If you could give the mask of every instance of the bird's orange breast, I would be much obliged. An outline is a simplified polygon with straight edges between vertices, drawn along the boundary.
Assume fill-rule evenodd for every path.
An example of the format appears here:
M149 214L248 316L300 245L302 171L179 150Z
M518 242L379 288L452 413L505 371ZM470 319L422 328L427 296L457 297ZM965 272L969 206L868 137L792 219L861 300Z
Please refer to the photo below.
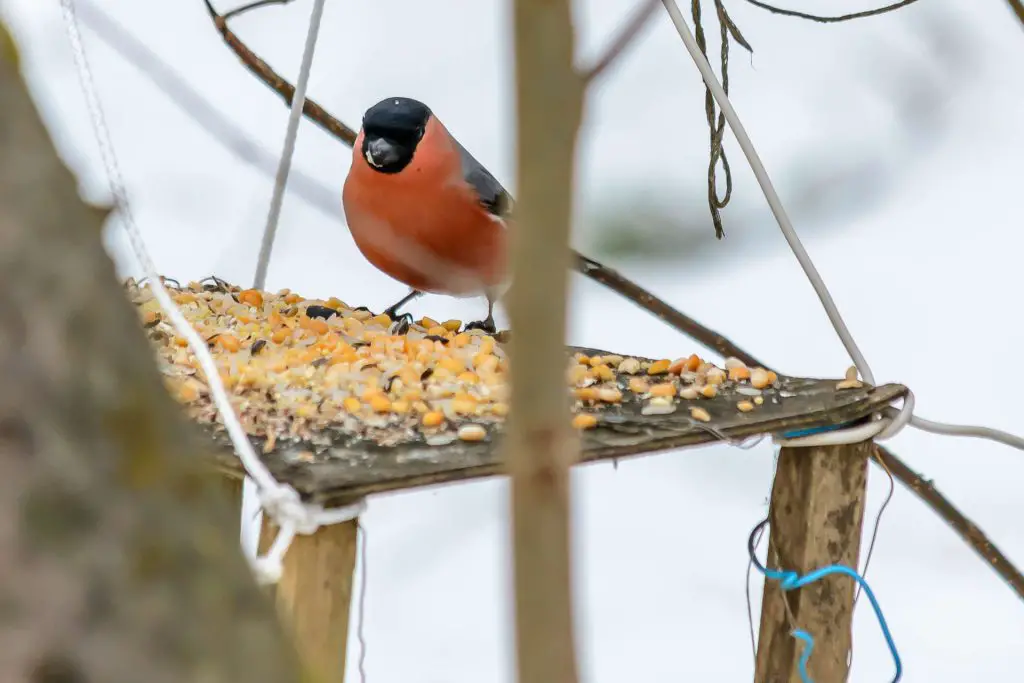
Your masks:
M459 153L443 126L432 117L411 162L397 174L380 173L371 167L361 153L363 133L354 144L352 165L343 190L343 203L350 230L359 249L372 264L387 275L421 291L460 295L477 294L504 281L506 274L507 228L481 205L473 189L464 181Z

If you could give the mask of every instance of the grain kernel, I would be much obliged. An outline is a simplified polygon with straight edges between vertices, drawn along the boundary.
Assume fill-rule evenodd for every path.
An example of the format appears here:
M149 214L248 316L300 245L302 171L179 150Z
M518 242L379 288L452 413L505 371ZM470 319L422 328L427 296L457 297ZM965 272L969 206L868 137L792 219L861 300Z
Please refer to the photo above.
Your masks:
M711 417L707 410L700 407L691 407L690 410L691 417L697 420L704 422L709 422L711 419Z
M707 371L705 381L710 385L715 385L720 384L725 381L726 377L725 371L716 367L712 367Z
M753 400L756 405L762 405L764 402L764 398L761 396L755 396Z
M447 331L445 328L439 325L435 325L427 329L427 334L431 336L435 336L444 337Z
M326 303L326 306L337 310L349 307L341 300L335 297L331 297Z
M443 413L439 411L431 411L424 414L421 419L423 426L430 427L436 427L440 425L444 422L445 418Z
M344 409L350 413L358 413L362 406L358 399L352 397L348 397L344 399L343 404Z
M573 392L576 398L586 401L593 401L598 399L598 392L596 388L592 387L587 387L583 388L576 388Z
M668 382L656 385L655 385L650 388L650 392L651 396L660 397L672 397L676 395L677 391L674 384Z
M391 412L398 414L407 414L410 410L410 405L408 401L404 399L399 399L392 402L391 407Z
M509 407L507 403L501 402L496 402L490 406L491 413L497 416L502 417L507 416L509 412Z
M368 322L376 324L386 328L390 326L392 322L391 317L384 313L381 313L369 319Z
M441 324L442 327L451 332L458 332L462 325L462 320L451 319L446 321Z
M592 371L597 378L602 381L611 381L615 379L615 376L612 370L606 365L603 364L599 365L593 366Z
M643 379L639 377L631 377L628 384L629 390L634 393L641 394L646 393L650 388L649 384Z
M762 368L756 368L752 371L750 381L752 386L756 388L761 389L768 387L771 383L770 376L766 370Z
M693 386L688 386L679 391L679 396L684 399L690 400L697 399L700 394L697 387Z
M391 401L381 394L376 394L370 399L369 404L371 408L374 412L381 413L389 412L391 408Z
M595 427L598 421L594 415L590 414L581 413L576 415L572 419L572 426L576 429L587 429Z
M727 371L736 368L746 367L745 363L737 358L733 357L727 357L724 362L724 367Z
M717 387L713 384L708 384L701 388L700 392L704 397L709 398L714 398L717 394Z
M310 318L304 315L299 320L299 326L300 328L309 330L318 335L326 334L329 330L329 326L325 320L318 318Z
M751 412L754 408L754 404L750 401L743 400L737 403L737 408L742 412Z
M475 401L470 399L467 396L462 398L453 398L451 402L451 407L456 413L470 415L477 413L477 405Z
M428 317L424 316L416 323L421 327L425 329L429 329L438 326L438 322Z
M446 370L455 375L459 374L465 370L465 365L461 362L450 356L446 356L439 361L438 368Z
M619 390L610 388L599 388L597 391L597 396L602 402L616 403L622 401L622 394Z
M295 304L301 301L302 297L296 293L288 293L284 298L284 302L287 304Z
M703 363L702 359L696 354L692 354L688 358L684 367L684 370L691 372L696 372Z
M586 366L579 364L574 364L567 369L566 374L566 379L568 383L575 385L582 381L588 374L588 370Z
M750 379L751 371L745 366L735 366L728 369L728 378L732 381L740 381Z
M468 334L463 332L456 335L453 339L452 343L455 348L462 348L466 346L470 341L472 337Z
M648 375L654 375L663 374L667 372L672 362L668 360L660 360L652 363L648 368Z
M228 334L224 334L217 337L217 344L222 347L225 351L232 352L237 352L240 348L240 341L236 336Z
M481 441L485 439L487 434L485 429L482 426L474 424L468 424L460 427L458 431L458 438L464 441Z
M240 303L257 308L263 307L263 297L261 292L255 289L248 289L238 293L238 299Z
M635 358L626 358L619 363L618 368L618 372L625 374L635 374L640 370L641 366L640 361Z

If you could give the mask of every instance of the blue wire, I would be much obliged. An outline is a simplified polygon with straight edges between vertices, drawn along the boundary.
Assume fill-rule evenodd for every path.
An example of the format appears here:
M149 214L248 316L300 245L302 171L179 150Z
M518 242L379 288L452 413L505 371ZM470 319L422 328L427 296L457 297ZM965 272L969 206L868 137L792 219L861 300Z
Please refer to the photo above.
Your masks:
M843 429L856 425L860 421L854 421L841 424L807 428L799 430L795 430L781 433L781 436L786 439L798 438L804 436Z
M756 527L749 540L748 547L753 564L766 578L779 581L782 589L788 591L803 587L832 574L841 574L851 577L863 589L873 608L895 664L895 674L891 683L898 683L902 677L902 662L890 631L879 604L873 592L864 579L854 570L842 565L833 565L815 570L801 578L796 571L782 571L765 568L756 558L754 551L754 536L769 521L766 519ZM814 644L813 637L805 631L797 629L791 634L806 643L798 667L802 683L813 683L806 668Z

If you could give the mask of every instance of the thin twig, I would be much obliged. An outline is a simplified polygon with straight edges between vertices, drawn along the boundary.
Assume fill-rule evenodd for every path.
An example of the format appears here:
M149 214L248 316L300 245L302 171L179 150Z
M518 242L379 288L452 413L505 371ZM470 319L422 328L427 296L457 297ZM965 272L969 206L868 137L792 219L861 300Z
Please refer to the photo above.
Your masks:
M616 271L574 251L573 266L578 272L612 290L655 316L673 328L725 357L735 357L750 366L772 367L760 361L727 338L674 308ZM929 482L925 480L884 447L876 446L879 454L894 476L951 526L1009 585L1020 598L1024 600L1024 576L987 538L984 534ZM294 89L233 34L208 0L204 1L218 30L228 45L251 72L290 103ZM351 146L357 136L352 130L307 97L304 114L338 139Z
M883 14L897 10L914 3L918 0L904 0L885 6L869 10L838 16L822 16L781 8L756 0L745 0L750 4L775 14L823 23L836 23L859 19ZM1020 0L1008 0L1012 5Z
M241 131L238 125L214 106L179 73L102 9L90 0L78 0L78 14L82 24L89 28L97 37L134 67L185 114L238 159L258 170L272 181L277 165L277 158L262 147L258 141ZM287 189L332 219L341 221L339 210L340 200L338 191L331 189L310 175L298 169L292 169Z
M996 571L1017 594L1024 601L1024 576L1000 550L988 538L980 528L964 515L937 489L931 481L925 479L883 446L876 444L876 457L887 466L894 476L942 518L967 544L971 546L984 561Z
M290 107L295 90L293 86L278 74L266 63L245 46L229 28L224 17L219 15L209 0L203 0L218 32L247 68L282 97ZM344 142L351 147L357 136L356 132L331 115L312 99L307 97L303 106L303 114L333 136Z
M237 17L252 10L272 5L285 5L290 3L294 0L258 0L258 1L247 4L226 12L223 16L225 21L229 19Z
M1016 15L1021 22L1022 25L1024 25L1024 1L1020 0L1007 0L1008 3L1011 9Z
M646 0L644 4L629 21L620 30L617 36L609 45L603 54L587 71L582 74L584 85L589 85L605 72L609 66L619 59L641 33L660 5L660 0Z

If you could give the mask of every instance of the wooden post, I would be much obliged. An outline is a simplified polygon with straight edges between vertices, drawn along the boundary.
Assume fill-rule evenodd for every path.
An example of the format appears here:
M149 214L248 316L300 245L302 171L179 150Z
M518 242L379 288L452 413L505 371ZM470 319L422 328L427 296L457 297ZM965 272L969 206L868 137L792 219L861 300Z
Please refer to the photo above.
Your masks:
M358 519L321 528L312 536L300 535L295 537L284 559L282 576L274 591L280 616L292 635L303 662L315 676L313 680L335 683L344 682L351 604L358 545ZM276 527L265 518L260 541L261 553L269 547L277 533Z
M867 464L874 445L870 441L851 445L804 448L783 448L780 453L770 506L770 536L767 567L795 571L802 575L830 564L842 564L855 569L858 565L866 492ZM806 631L814 637L814 648L808 663L808 672L814 681L822 683L844 683L848 676L855 583L847 576L831 575L805 587L783 593L777 580L765 580L754 683L800 683L798 664L805 645L790 634L795 626ZM788 601L795 625L790 623L784 600Z

